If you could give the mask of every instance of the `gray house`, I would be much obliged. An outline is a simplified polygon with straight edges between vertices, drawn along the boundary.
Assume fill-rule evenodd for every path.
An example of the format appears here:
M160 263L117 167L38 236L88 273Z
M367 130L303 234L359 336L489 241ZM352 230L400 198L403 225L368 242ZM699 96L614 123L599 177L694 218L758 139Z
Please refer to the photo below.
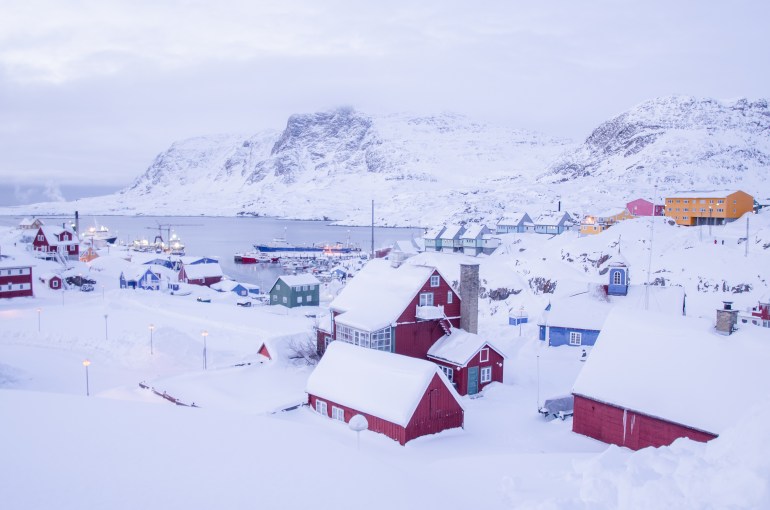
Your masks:
M484 252L484 236L489 234L489 230L486 226L478 224L470 224L461 235L460 238L462 242L462 249L464 254L476 256L477 255Z
M271 305L283 305L290 308L301 306L318 306L320 301L320 282L315 276L308 274L303 274L299 275L285 275L279 276L269 291Z
M441 239L441 234L446 230L444 226L432 229L427 231L423 237L424 243L424 251L428 252L437 251L441 251L442 246Z
M534 222L534 232L544 234L560 234L569 229L573 224L573 220L569 214L565 212L550 212L539 215Z
M526 213L516 213L501 219L496 226L496 234L517 233L521 233L526 231L527 225L533 225L534 223L529 215Z
M463 249L463 240L460 238L465 231L465 227L461 225L447 225L444 229L440 236L439 240L441 243L441 252L461 252Z

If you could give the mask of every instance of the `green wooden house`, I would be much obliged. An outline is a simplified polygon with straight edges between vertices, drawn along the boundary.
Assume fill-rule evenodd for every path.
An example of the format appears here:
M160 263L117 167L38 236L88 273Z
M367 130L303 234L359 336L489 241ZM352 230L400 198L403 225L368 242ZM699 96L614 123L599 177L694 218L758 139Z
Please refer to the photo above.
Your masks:
M269 291L271 305L283 305L290 308L301 306L318 306L320 301L320 282L315 276L308 274L302 274L298 275L285 275L279 276Z

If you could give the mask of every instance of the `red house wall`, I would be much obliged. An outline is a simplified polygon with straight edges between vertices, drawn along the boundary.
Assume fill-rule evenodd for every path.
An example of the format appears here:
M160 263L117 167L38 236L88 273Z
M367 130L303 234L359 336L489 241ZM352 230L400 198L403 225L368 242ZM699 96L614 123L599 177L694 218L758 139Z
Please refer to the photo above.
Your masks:
M27 266L23 267L10 267L0 269L0 272L10 269L12 271L20 269L28 269L28 274L24 275L14 274L8 275L6 274L0 275L0 288L4 287L8 285L28 284L30 289L6 291L0 292L0 298L8 298L33 296L32 273L32 268Z
M272 358L264 342L258 352L258 354L260 354L266 357L271 360L272 360Z
M439 375L435 374L409 422L406 428L406 442L421 436L437 433L447 429L464 427L464 411L450 391L442 381Z
M368 430L383 434L398 442L402 445L411 440L424 435L433 434L451 428L463 427L464 421L464 410L436 374L427 388L406 428L378 417L356 410L319 396L308 394L308 403L314 411L318 399L327 402L327 416L332 417L332 406L342 408L344 412L344 419L347 424L354 415L360 414L366 417L369 426Z
M449 320L455 328L460 326L460 298L436 270L433 275L439 275L439 287L430 287L430 278L428 278L419 291L407 305L397 320L397 326L394 330L395 334L395 353L423 359L427 359L427 352L434 343L445 334L438 321L418 321L416 317L416 311L419 304L419 295L425 292L433 292L434 306L444 306L444 312L447 317L457 317ZM447 297L450 290L453 296L451 304L447 304Z
M706 442L718 436L689 427L600 402L583 396L575 395L573 422L573 432L585 435L607 443L623 446L636 450L651 446L656 447L669 445L678 438L686 437L699 442Z
M485 362L480 362L481 356L479 351L465 366L459 367L448 362L429 358L429 360L441 365L454 369L453 376L455 388L462 397L468 394L468 367L479 367L479 392L485 387L494 382L503 382L504 360L503 356L492 348L486 345L489 349L489 359ZM492 378L490 382L481 383L481 367L492 366Z

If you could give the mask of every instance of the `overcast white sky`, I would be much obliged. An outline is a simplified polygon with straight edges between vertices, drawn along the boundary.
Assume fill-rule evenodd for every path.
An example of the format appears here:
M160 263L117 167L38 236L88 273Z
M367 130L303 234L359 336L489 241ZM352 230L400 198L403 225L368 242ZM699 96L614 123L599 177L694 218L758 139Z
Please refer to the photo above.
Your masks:
M0 175L6 183L128 184L175 140L203 134L227 132L250 133L266 128L282 129L289 114L321 111L347 104L367 113L454 111L481 120L583 140L597 124L642 101L661 95L682 94L723 99L769 97L770 2L766 0L721 2L711 1L469 1L308 1L152 0L114 1L0 0Z

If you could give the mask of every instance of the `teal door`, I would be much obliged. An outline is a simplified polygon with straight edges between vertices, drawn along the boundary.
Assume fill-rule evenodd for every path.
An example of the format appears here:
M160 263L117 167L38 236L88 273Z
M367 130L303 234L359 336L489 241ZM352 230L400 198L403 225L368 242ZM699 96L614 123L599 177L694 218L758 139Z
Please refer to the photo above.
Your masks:
M478 393L478 379L479 367L468 367L468 378L467 395L473 395Z

